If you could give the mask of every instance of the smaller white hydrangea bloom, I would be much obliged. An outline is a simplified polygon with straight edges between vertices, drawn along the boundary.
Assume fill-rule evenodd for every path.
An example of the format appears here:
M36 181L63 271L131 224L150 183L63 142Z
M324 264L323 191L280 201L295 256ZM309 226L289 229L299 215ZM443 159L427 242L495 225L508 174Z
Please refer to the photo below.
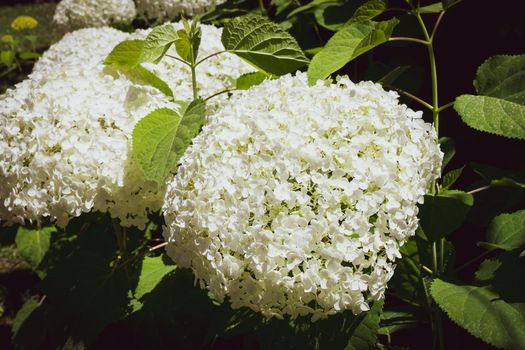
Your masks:
M130 23L137 15L135 4L132 0L62 0L57 6L54 15L53 20L63 31L70 31L81 28L96 27L102 27L121 22Z
M39 222L47 218L64 227L70 218L94 210L110 213L112 217L120 219L122 225L144 227L148 213L159 210L163 202L165 186L146 181L131 159L132 132L136 123L153 110L163 107L177 109L177 105L155 88L134 83L103 65L103 60L120 41L132 39L144 39L150 30L143 30L129 34L110 28L89 28L66 34L60 42L52 46L37 63L30 77L0 97L0 197L0 221L8 223ZM254 69L232 54L224 54L213 58L198 66L197 71L201 95L205 97L231 86L233 79ZM187 66L166 58L158 64L143 64L167 82L178 100L192 100L191 73ZM204 25L199 58L223 50L220 40L221 29ZM222 94L215 102L219 103L227 98ZM181 29L182 25L176 22L175 29ZM172 48L169 54L177 55ZM210 104L210 111L217 107Z
M179 17L180 15L191 16L204 12L214 6L224 3L227 0L136 0L138 14L150 19L155 19L159 21L167 20L171 20Z
M276 80L267 80L260 85L233 97L226 106L210 117L210 121L182 158L177 174L168 186L164 208L166 225L164 233L168 254L180 267L191 268L202 286L206 286L221 301L228 296L233 308L248 307L268 317L299 316L311 315L313 321L348 309L356 314L369 309L369 301L383 299L388 280L393 276L395 258L400 258L399 247L416 231L418 207L430 183L439 176L442 156L434 129L422 120L422 114L398 103L398 95L370 82L354 83L343 77L335 84L318 83L309 87L304 73L298 73L295 77L288 75Z

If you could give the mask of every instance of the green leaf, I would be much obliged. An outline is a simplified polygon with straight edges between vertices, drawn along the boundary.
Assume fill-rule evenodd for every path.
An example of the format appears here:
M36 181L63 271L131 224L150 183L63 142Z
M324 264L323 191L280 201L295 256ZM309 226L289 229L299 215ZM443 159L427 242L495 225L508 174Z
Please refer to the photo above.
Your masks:
M358 8L354 13L352 17L345 24L345 26L350 24L372 19L383 13L387 8L387 4L386 0L370 0L365 3Z
M464 0L443 0L441 1L444 9L448 9L456 5L462 1Z
M365 21L351 24L343 28L332 37L321 51L313 57L308 70L308 79L310 84L314 84L317 80L326 78L331 74L335 72L360 55L387 41L396 25L399 21L394 18L390 20L381 22Z
M21 52L20 55L19 55L22 60L35 60L41 57L41 54L36 52L33 52L28 51L24 52Z
M33 269L36 269L44 257L50 246L51 234L57 231L55 227L46 227L39 229L28 229L20 226L15 238L15 242L18 250L23 258L30 264Z
M499 269L502 264L500 260L494 259L486 259L481 263L479 268L478 269L475 273L475 278L478 282L482 282L489 281L493 279L495 275L495 272Z
M424 233L429 241L433 242L445 237L452 232L461 226L465 219L468 212L473 204L474 200L473 195L457 190L448 190L440 193L434 196L430 195L425 195L424 203L420 208L419 216L420 220L420 225Z
M461 95L455 100L454 107L467 125L477 130L511 138L525 139L525 55L517 55L515 56L494 56L483 63L478 69L474 83L478 96L472 95Z
M465 166L460 167L460 168L449 171L448 173L443 176L441 191L449 189L458 179L461 175L465 167Z
M120 43L114 47L114 48L104 61L104 65L114 65L118 67L134 67L138 65L141 61L141 57L144 46L144 40L128 40Z
M506 349L525 349L525 326L524 305L507 303L488 287L478 287L466 285L456 285L436 278L431 287L431 294L438 305L453 321L473 335L494 346Z
M339 0L314 0L310 2L291 11L287 16L287 18L290 18L302 13L309 12L316 9L317 8L322 8L328 5L332 4L336 4L340 2Z
M189 62L191 57L191 43L188 34L185 30L178 30L177 33L178 38L176 39L175 44L176 50L179 55L184 61Z
M165 265L162 256L156 257L145 257L143 261L138 283L135 292L135 297L140 300L144 295L151 292L160 282L168 273L170 273L176 269L176 265Z
M378 330L378 333L384 335L391 335L396 332L405 329L416 327L420 322L418 318L417 309L416 307L409 305L399 309L384 311L381 317L381 326Z
M130 40L119 43L105 59L103 64L110 66L126 75L129 79L139 84L150 85L156 88L169 97L173 97L173 93L167 83L145 68L140 65L143 59L148 58L143 56L145 41L141 40Z
M179 38L174 28L171 24L167 25L159 26L153 28L144 41L143 48L141 54L140 61L145 62L152 62L157 63L161 60L168 50L171 45Z
M237 55L258 68L266 72L277 75L283 75L295 71L308 63L308 60L294 38L277 24L270 21L265 17L250 15L251 16L238 17L228 22L223 31L221 40L226 50Z
M525 189L525 174L517 172L501 169L487 165L483 164L475 163L471 163L470 165L472 169L486 180L488 181L491 186L507 186L523 188Z
M456 153L455 146L453 139L448 137L443 137L439 139L439 143L441 151L444 153L442 165L441 170L443 171L445 168L449 163Z
M375 301L370 310L366 312L364 316L357 325L352 333L345 350L357 350L376 349L377 343L377 332L379 328L380 321L383 305L383 301Z
M379 84L390 86L405 72L411 67L408 66L398 66L389 72L380 79L378 81Z
M204 101L199 99L192 102L188 107L182 116L177 112L173 110L164 108L155 110L139 121L135 127L133 133L133 158L136 163L143 172L146 178L161 183L169 173L174 168L193 138L198 134L205 121L205 105Z
M20 328L24 322L35 309L39 306L38 302L32 299L30 299L25 303L17 313L13 322L12 330L13 334L14 339L17 335Z
M443 5L441 2L437 2L426 6L421 7L417 10L421 13L439 13L443 11Z
M147 69L139 65L133 67L126 67L120 68L120 71L126 75L128 79L138 84L147 85L153 86L163 93L167 96L173 98L173 92L167 83L161 79L153 73Z
M389 287L394 289L396 295L410 303L417 305L425 305L425 292L423 288L423 280L424 276L421 270L421 265L426 263L425 259L427 254L427 250L428 243L423 241L419 237L415 237L404 244L400 249L400 253L402 254L402 258L396 261L396 272L389 283Z
M499 215L493 219L488 228L487 237L487 241L495 247L508 251L523 247L525 244L525 210L521 210L510 214L503 214Z
M240 76L236 81L236 89L241 90L246 90L253 86L255 86L261 84L264 80L268 78L269 77L265 74L261 72L250 72L252 73L247 73Z
M12 51L1 51L0 54L0 62L6 66L9 67L12 65L15 57L15 53Z

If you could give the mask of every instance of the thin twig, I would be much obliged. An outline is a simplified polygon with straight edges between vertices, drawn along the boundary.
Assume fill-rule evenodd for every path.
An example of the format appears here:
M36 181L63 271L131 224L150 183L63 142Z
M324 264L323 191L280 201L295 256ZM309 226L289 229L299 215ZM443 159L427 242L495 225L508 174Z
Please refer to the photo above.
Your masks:
M190 67L191 67L191 64L175 56L170 55L166 54L165 56L176 60Z
M428 41L416 38L408 37L392 37L387 41L403 41L414 42L422 44L426 46L430 45Z
M455 271L456 273L462 270L466 267L482 258L486 257L488 255L494 251L492 250L488 250L483 253L477 256L465 263L459 267L455 269Z
M159 249L164 247L168 245L168 242L164 242L164 243L159 244L151 248L149 248L148 252L152 252Z
M438 112L440 112L454 105L455 101L451 101L453 102L450 102L438 108Z
M434 26L431 34L430 38L431 42L435 36L438 27L443 18L444 15L446 11L442 11L444 12L441 12Z
M195 67L196 67L203 62L208 59L212 57L216 56L220 54L228 52L225 50L221 50L223 51L216 52L207 56L196 62Z
M466 193L470 194L474 194L485 190L490 188L492 186L484 186L479 188L478 188L468 192Z
M227 90L223 90L216 93L204 99L205 102L212 98L224 93L227 93L232 92L238 90L236 89L225 89Z
M418 97L404 90L394 87L387 85L384 86L391 89L392 89L405 96L421 104L430 110L434 110L433 109L432 105L431 105Z

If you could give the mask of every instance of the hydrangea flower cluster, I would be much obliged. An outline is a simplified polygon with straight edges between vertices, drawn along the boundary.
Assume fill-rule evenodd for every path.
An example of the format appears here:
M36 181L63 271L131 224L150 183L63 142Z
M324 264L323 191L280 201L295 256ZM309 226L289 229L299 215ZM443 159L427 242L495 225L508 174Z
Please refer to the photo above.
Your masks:
M353 83L347 78L341 78L336 85L320 81L314 86L308 86L305 73L267 81L233 98L213 116L182 158L178 172L168 187L165 203L165 239L169 242L167 252L179 267L191 268L202 287L207 286L219 301L228 296L233 308L248 307L268 317L299 316L311 315L313 321L348 309L356 314L369 309L369 301L383 299L388 279L392 278L395 259L400 257L399 247L416 231L418 207L430 183L438 177L442 158L434 128L422 120L422 114L398 103L398 95L370 82Z
M192 16L203 12L217 5L224 3L227 0L136 0L138 14L150 19L155 19L159 21L175 19L181 15Z
M50 48L37 63L30 77L0 97L0 197L0 220L8 223L37 222L48 219L63 227L71 217L94 210L110 213L112 217L120 219L122 225L143 227L147 221L147 213L161 209L165 187L145 180L131 159L131 142L133 126L143 117L155 109L162 107L177 108L167 97L153 87L135 84L119 73L104 66L103 60L119 42L129 39L144 39L149 30L129 34L110 28L89 28L66 34L62 40ZM224 54L213 58L198 66L201 93L204 97L231 86L232 79L253 69L234 55ZM166 58L158 64L143 64L147 68L156 72L169 84L178 101L192 99L191 74L186 66ZM220 39L221 30L212 26L202 25L201 58L223 49ZM183 25L175 24L176 29L181 29ZM177 55L174 49L169 54Z
M81 28L94 27L102 27L121 22L129 23L135 18L137 13L133 0L62 0L57 6L54 15L53 20L63 31L70 31Z

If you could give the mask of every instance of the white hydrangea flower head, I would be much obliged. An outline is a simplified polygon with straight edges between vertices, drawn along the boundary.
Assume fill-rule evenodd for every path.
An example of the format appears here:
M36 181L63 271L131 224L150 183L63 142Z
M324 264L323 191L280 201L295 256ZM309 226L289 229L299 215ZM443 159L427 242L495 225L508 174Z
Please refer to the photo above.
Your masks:
M153 110L163 107L174 108L179 107L155 88L134 83L103 65L103 60L120 41L131 39L143 39L149 31L139 31L131 35L111 28L89 28L66 34L62 40L50 48L37 63L30 77L0 97L0 207L0 221L7 223L39 222L49 219L64 227L70 218L94 210L110 213L112 217L120 219L122 225L143 227L147 221L147 213L159 210L163 202L165 187L146 181L131 159L132 130L137 122ZM197 70L202 96L207 96L231 86L233 78L254 69L235 56L222 53L200 65ZM191 73L185 65L166 58L158 64L143 64L147 68L158 73L170 86L178 100L192 99ZM203 25L200 58L223 49L220 40L221 30L212 26ZM222 94L216 103L227 98ZM176 30L183 26L176 23ZM170 54L177 55L173 49Z
M136 0L138 14L150 19L156 19L160 21L165 20L171 20L177 18L182 15L191 16L202 13L214 6L224 3L227 0Z
M226 106L214 114L182 158L176 175L168 185L164 208L166 225L164 233L168 253L179 267L191 268L202 287L207 286L220 302L227 296L233 308L248 307L268 317L299 316L311 315L313 321L348 309L356 314L369 309L369 302L383 298L387 283L393 274L395 259L400 257L399 247L416 231L418 207L430 183L439 176L442 156L434 129L422 120L422 114L398 103L398 95L370 82L354 83L343 77L335 85L319 81L315 86L308 86L305 73L265 82L233 97Z
M63 31L70 31L81 28L96 27L102 27L121 22L130 23L137 15L135 4L133 0L62 0L56 7L53 19L54 23L58 25Z

